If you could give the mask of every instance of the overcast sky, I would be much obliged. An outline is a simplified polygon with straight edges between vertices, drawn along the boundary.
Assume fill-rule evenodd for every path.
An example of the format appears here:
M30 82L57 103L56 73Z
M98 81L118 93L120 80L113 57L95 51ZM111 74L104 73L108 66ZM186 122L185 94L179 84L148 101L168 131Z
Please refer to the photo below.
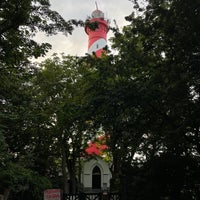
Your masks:
M78 19L85 20L87 16L91 16L91 13L96 9L95 2L97 2L99 10L104 11L105 17L111 21L111 25L113 25L113 20L115 19L117 23L120 28L127 24L124 17L130 14L133 10L133 4L128 0L50 0L51 5L51 9L56 11L66 20L74 19ZM65 53L66 55L83 56L87 51L87 45L88 39L83 27L74 29L73 35L64 36L63 34L59 34L55 36L47 37L42 34L37 34L37 42L49 42L52 46L52 50L46 55L49 56L55 53ZM111 35L110 31L108 34L108 40Z

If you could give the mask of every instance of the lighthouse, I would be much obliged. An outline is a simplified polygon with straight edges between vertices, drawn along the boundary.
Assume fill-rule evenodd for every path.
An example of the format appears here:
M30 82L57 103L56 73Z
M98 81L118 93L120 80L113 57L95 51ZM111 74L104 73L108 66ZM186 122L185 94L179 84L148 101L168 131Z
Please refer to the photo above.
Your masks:
M98 26L95 30L91 30L89 27L85 26L85 31L88 35L88 53L91 54L95 53L97 57L99 57L100 58L103 52L105 52L104 48L107 46L107 39L108 25L108 21L104 19L104 13L98 9L97 4L96 5L96 10L93 11L89 20L90 24L91 23L97 22Z

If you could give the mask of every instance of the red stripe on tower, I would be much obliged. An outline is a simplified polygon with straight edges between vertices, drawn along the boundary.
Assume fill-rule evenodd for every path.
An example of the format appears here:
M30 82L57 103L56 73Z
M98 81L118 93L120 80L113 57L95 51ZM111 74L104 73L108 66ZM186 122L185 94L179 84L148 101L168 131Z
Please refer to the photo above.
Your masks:
M107 45L107 39L108 25L108 21L104 19L104 13L97 8L96 10L92 12L92 15L90 19L89 20L90 23L97 22L99 27L94 30L91 30L89 27L85 26L85 31L88 35L88 53L91 54L95 53L97 57L101 57L101 56L103 52L105 53L104 47L108 46Z

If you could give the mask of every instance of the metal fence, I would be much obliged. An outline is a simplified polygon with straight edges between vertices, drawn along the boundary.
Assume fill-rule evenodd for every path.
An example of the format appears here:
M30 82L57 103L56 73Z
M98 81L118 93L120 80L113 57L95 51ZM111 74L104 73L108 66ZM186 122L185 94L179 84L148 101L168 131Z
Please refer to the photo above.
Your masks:
M109 193L105 194L99 193L81 193L77 194L64 194L63 196L63 200L120 200L119 195L118 193Z

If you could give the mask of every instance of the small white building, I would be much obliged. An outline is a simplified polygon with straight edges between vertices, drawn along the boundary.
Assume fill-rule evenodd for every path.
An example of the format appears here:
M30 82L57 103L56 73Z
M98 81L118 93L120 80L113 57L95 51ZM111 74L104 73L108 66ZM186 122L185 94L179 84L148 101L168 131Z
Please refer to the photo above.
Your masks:
M100 158L98 157L96 157L84 162L82 173L81 182L82 183L84 192L99 192L103 190L109 190L110 186L111 173L109 168L109 164Z

